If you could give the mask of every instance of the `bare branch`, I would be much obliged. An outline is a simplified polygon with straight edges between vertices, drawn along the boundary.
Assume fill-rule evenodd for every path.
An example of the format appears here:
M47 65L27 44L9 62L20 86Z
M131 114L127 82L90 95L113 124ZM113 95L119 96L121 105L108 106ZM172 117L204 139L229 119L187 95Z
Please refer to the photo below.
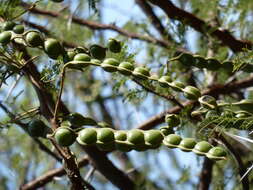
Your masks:
M228 30L224 30L217 28L214 27L192 14L175 6L171 1L167 0L149 0L150 2L159 7L166 13L169 18L181 21L183 23L190 26L196 30L204 34L208 33L212 36L217 38L218 39L225 45L229 47L235 52L242 51L243 51L243 48L250 48L252 47L252 43L248 41L244 41L236 39Z

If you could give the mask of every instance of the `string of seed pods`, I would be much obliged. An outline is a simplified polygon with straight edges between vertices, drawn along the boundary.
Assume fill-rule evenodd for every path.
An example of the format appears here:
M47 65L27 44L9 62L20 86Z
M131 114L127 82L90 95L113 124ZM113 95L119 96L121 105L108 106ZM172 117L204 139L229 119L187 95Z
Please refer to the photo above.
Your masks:
M178 61L183 65L187 67L192 67L190 66L196 67L200 69L205 69L213 71L218 71L216 70L222 69L227 72L229 73L233 72L233 65L235 65L236 64L232 61L224 60L226 61L221 62L218 60L214 58L206 58L199 55L193 55L189 53L182 53L177 56L169 60L172 61ZM241 68L242 71L250 73L253 72L253 65L251 64L244 64Z
M0 35L0 42L2 45L6 45L12 40L30 47L42 48L51 59L56 59L61 55L64 59L66 68L79 69L81 70L90 65L99 66L104 70L108 72L118 72L127 76L132 76L140 80L151 80L156 81L163 87L171 87L174 91L183 92L186 99L197 100L201 95L200 91L198 88L191 86L186 86L177 80L172 82L168 76L163 76L158 79L155 77L150 75L149 69L145 67L134 67L133 63L127 62L120 62L113 58L106 58L106 49L114 53L119 53L121 50L121 43L114 39L109 39L107 48L95 44L89 47L89 49L81 47L75 48L74 50L66 51L58 40L50 38L44 39L40 32L32 30L24 31L21 26L11 23L6 23L2 28L4 31ZM196 147L191 147L191 145L195 143L189 140L184 140L173 133L172 135L170 130L163 128L159 130L151 130L145 131L137 129L133 129L128 131L116 131L110 128L85 128L78 132L68 127L62 126L55 131L54 134L56 141L62 146L69 146L77 140L80 144L87 145L96 145L99 149L108 151L115 149L127 152L131 150L144 151L144 150L158 148L163 144L168 147L178 148L190 151L190 150L200 155L205 155L210 158L215 159L224 159L225 151L221 151L222 148L209 146L210 150L207 148L198 148L202 144L196 143ZM95 121L90 118L84 118L80 114L78 119L76 119L77 115L69 115L69 121L74 125L79 127L83 125L98 125ZM174 114L166 117L168 124L173 127L179 124ZM178 140L173 143L173 142L176 138Z
M169 148L178 148L184 151L188 152L192 151L198 155L207 157L214 160L222 160L226 159L226 152L223 148L219 147L214 147L206 141L202 141L197 143L193 138L182 138L178 135L174 134L173 128L179 125L180 121L178 116L174 114L168 114L166 117L166 121L169 126L161 127L160 129L144 130L137 129L125 130L115 130L109 127L101 128L90 127L84 128L80 128L76 131L68 127L64 126L57 128L54 134L53 134L55 138L57 143L62 146L70 146L76 141L80 144L86 146L96 146L102 151L111 151L116 150L124 152L128 152L132 150L141 151L145 151L151 149L156 149L163 145ZM84 122L76 123L82 125L86 125L91 122L91 118L87 120L86 118L81 115L73 112L69 118L75 118L76 116ZM94 124L95 126L95 120L91 123Z

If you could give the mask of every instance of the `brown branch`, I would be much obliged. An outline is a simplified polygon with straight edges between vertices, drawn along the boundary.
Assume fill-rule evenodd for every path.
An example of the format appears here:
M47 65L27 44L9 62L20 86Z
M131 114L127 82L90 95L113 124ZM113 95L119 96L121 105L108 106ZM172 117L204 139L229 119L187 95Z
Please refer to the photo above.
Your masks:
M150 20L153 25L160 34L162 37L166 37L168 40L173 41L172 37L170 36L165 28L158 17L155 14L152 8L149 4L149 3L146 2L146 0L135 0L135 1L147 16Z
M106 152L102 152L100 151L95 147L82 147L89 156L91 161L92 161L96 169L100 171L100 173L104 175L107 179L120 189L123 190L133 190L135 189L135 185L133 181L123 172L114 166L112 162L106 157Z
M54 169L50 171L49 171L43 175L26 184L22 185L20 188L20 190L29 190L36 189L40 187L42 187L46 184L50 182L56 177L60 177L66 175L66 172L64 168L62 167L60 168ZM89 161L87 157L83 157L78 163L78 167L80 168L85 166L89 164Z
M212 173L213 165L213 161L209 159L206 156L204 159L203 165L200 176L200 180L198 181L200 181L198 185L198 190L208 190L212 179Z
M149 0L150 2L159 7L166 13L169 18L173 19L178 20L183 23L190 26L196 30L204 34L208 33L212 36L215 37L221 41L223 45L230 47L234 52L243 51L243 48L250 48L252 47L252 43L248 41L244 41L236 39L228 30L224 30L217 28L216 28L209 24L192 14L175 6L171 1L167 0Z
M35 65L31 62L24 67L23 68L23 72L32 84L36 91L36 93L39 99L40 103L41 114L51 123L52 128L56 129L58 127L53 117L55 104L53 97L47 90L45 87L44 83L40 80L40 74L37 69ZM79 169L76 163L75 157L68 148L63 148L59 146L51 139L52 144L53 144L63 158L64 160L64 167L68 177L70 180L72 184L71 189L73 190L77 190L82 189L86 187L88 189L94 189L91 185L82 179ZM23 57L26 62L31 59L25 48L22 46L15 44L15 46L18 50L23 52ZM70 112L68 110L60 100L59 104L59 108L61 108L61 112L66 114Z
M174 46L175 45L169 42L149 36L142 35L124 30L117 26L113 24L103 24L92 21L87 20L76 17L72 17L72 21L75 23L80 25L85 26L93 30L110 30L118 33L129 38L136 39L144 41L158 45L165 48L170 48ZM39 9L34 7L28 11L35 14L38 14L48 16L54 18L58 18L58 17L67 19L67 17L62 16L60 13L49 11ZM30 6L29 4L22 2L21 5L22 6L26 9ZM175 48L179 51L182 52L186 52L186 50L182 48Z

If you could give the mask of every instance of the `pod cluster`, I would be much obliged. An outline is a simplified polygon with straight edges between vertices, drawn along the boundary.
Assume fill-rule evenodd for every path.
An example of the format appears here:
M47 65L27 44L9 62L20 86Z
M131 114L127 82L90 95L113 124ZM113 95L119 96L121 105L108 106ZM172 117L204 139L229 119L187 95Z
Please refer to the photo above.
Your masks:
M224 149L220 147L214 147L206 141L202 141L197 143L193 138L187 138L183 139L179 136L171 133L170 127L163 127L158 130L148 130L132 129L127 131L125 130L114 130L110 128L97 128L91 127L82 129L76 133L70 128L66 127L61 127L56 130L54 135L57 143L62 146L69 146L73 144L76 139L78 143L85 146L95 146L102 151L111 151L116 150L124 152L128 152L132 150L141 151L145 151L149 149L156 149L163 145L169 148L179 148L184 151L191 151L197 154L197 155L206 156L211 159L218 160L225 159L226 153Z
M24 26L11 21L3 23L1 29L3 30L0 34L0 45L7 45L12 41L23 44L29 47L43 49L46 54L52 59L56 59L60 56L64 57L64 62L68 62L73 60L76 61L82 61L86 62L91 60L91 58L95 59L102 60L106 57L106 51L108 50L113 53L120 53L122 44L118 40L111 38L109 40L106 48L96 44L91 45L90 48L78 47L73 50L66 51L62 45L57 39L51 38L45 38L39 31L33 30L27 30L26 32ZM56 2L62 2L62 0L53 0ZM83 67L87 66L87 64L84 64Z
M73 61L66 62L66 67L74 69L81 69L85 68L90 65L98 66L102 68L104 71L112 73L113 72L118 72L126 76L131 76L137 79L142 80L149 80L156 81L159 83L161 87L166 88L170 88L175 91L178 92L182 92L187 99L192 100L197 100L201 95L201 93L199 89L193 86L185 86L182 82L176 81L171 81L170 77L168 76L163 76L159 78L155 77L156 76L151 76L150 71L148 68L139 66L140 67L135 67L133 63L129 62L120 62L114 58L107 58L102 61L101 61L97 59L78 59L74 56Z
M163 144L169 148L178 148L182 150L183 151L189 152L191 151L197 154L197 155L209 157L207 158L215 160L220 160L225 159L226 155L226 151L222 148L217 146L215 147L206 141L203 141L197 142L192 138L182 138L178 135L174 134L169 134L171 135L166 136L163 141Z

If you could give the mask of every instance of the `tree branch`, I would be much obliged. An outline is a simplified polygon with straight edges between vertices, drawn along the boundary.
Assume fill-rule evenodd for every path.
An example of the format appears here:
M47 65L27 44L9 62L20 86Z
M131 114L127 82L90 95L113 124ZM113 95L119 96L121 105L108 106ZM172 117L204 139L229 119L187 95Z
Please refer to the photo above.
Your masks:
M170 41L173 41L172 37L169 34L165 28L160 21L160 20L155 14L153 11L152 7L144 0L135 0L135 1L147 16L150 20L153 25L160 34L161 36L166 38Z
M129 38L136 39L148 42L148 43L152 43L156 45L158 45L165 48L170 48L174 46L174 44L170 43L170 42L155 38L146 35L142 35L124 30L117 26L113 24L103 24L92 21L90 21L76 17L72 17L72 21L75 23L80 25L85 26L93 30L110 30L118 33ZM57 18L59 17L63 18L64 16L63 17L60 13L49 11L43 10L33 7L35 8L29 9L29 12L36 14L38 14L48 16L53 18ZM26 9L27 9L31 6L29 4L22 2L21 5L22 6ZM179 51L182 52L186 52L186 50L182 48L175 48ZM66 17L65 17L66 19L68 18Z
M159 7L166 13L169 18L173 19L178 20L183 23L190 26L196 30L204 34L208 33L212 36L215 37L221 41L223 45L230 47L234 52L243 51L243 48L250 48L252 47L252 43L248 41L244 41L236 39L228 30L223 30L212 26L194 15L190 13L175 6L171 1L167 0L149 0L150 2Z
M60 177L67 174L64 168L62 167L60 168L54 169L50 171L49 171L43 175L26 184L22 185L20 188L20 190L29 190L36 189L40 187L42 187L46 184L50 182L56 177ZM80 168L85 166L89 164L89 161L87 157L83 157L78 163L78 167Z

